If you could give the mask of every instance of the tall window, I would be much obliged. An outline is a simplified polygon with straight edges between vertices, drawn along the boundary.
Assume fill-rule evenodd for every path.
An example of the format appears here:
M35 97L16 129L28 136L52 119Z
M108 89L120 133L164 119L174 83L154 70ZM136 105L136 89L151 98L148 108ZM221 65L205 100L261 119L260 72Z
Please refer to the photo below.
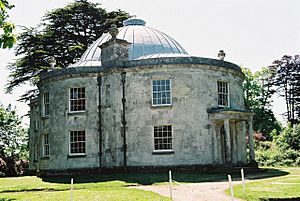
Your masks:
M153 106L167 105L171 105L171 80L153 80L152 82L153 92L152 96L153 96L152 102Z
M85 109L85 88L70 88L70 111L84 111Z
M228 107L229 105L229 97L228 86L228 82L220 81L217 82L218 94L218 105L221 107Z
M48 116L49 114L49 93L47 92L48 93L44 93L43 96L43 116Z
M50 154L50 149L49 138L49 134L44 134L43 137L43 156L49 156Z
M85 131L70 131L70 154L72 155L81 154L85 154L86 152L86 144L85 135Z
M159 126L154 126L154 150L172 150L172 126L170 125L163 125Z

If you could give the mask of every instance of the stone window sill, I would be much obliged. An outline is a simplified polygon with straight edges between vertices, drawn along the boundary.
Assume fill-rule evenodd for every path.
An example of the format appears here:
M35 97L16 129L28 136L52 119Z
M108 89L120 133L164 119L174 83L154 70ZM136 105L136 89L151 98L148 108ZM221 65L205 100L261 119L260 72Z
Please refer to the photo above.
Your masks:
M84 115L86 112L87 111L68 111L68 115Z
M152 109L168 109L173 107L173 105L154 105L156 106L152 105L149 107Z
M168 151L154 151L153 150L152 155L170 155L174 154L174 151L170 150Z
M49 160L50 158L50 156L44 156L39 159L43 160Z
M82 158L86 157L86 154L72 154L70 155L69 153L68 158Z

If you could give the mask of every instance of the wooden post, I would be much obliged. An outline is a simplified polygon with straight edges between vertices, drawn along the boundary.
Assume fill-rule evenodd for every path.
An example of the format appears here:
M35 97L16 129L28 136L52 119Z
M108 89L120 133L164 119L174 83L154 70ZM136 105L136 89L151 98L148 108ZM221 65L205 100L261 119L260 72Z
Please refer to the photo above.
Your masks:
M243 167L241 170L242 184L243 189L243 193L245 193L245 185L244 172Z
M73 201L73 178L71 178L71 182L70 195L70 201Z
M172 191L172 178L171 169L169 172L169 182L170 194L171 200L173 200Z
M231 196L231 201L234 201L234 195L232 182L231 175L228 175L229 184Z

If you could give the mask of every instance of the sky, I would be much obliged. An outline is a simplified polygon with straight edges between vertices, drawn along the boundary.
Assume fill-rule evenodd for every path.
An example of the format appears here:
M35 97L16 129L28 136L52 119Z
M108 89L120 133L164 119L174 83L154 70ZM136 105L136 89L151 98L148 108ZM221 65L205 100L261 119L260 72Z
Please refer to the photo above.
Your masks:
M294 0L225 0L150 0L90 0L91 2L99 3L108 11L119 9L126 11L133 15L146 21L146 25L159 30L169 35L181 44L190 55L212 58L216 58L219 50L224 50L226 54L225 60L250 69L254 72L271 64L274 60L279 59L284 55L293 55L300 54L300 0ZM10 12L10 20L18 26L34 27L40 23L43 16L47 11L64 6L73 1L67 0L11 0L9 1L16 6ZM6 67L8 63L14 61L14 49L9 50L0 50L0 102L6 106L11 103L13 107L16 107L19 115L24 115L28 113L29 109L27 103L23 103L16 101L21 94L31 88L28 85L17 88L12 94L6 94L4 89L7 82L9 72ZM284 112L284 102L276 97L274 97L274 111L279 118L279 114ZM29 120L26 116L23 120L24 124L29 124Z

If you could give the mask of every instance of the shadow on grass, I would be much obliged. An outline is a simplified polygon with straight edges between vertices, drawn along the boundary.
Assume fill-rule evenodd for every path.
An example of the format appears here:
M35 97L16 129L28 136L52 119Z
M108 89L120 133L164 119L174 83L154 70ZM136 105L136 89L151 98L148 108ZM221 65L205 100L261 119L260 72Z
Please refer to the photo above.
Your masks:
M13 201L17 199L11 198L0 198L0 201Z
M148 185L165 182L168 182L169 178L168 177L168 171L163 173L145 173L111 174L100 175L78 176L73 176L74 182L78 184L81 183L102 182L119 181L123 181L131 185L137 184L140 185ZM217 173L211 173L189 172L178 172L174 171L172 174L173 180L182 183L189 183L210 182L227 181L227 174ZM273 177L282 176L289 174L288 172L277 169L265 169L265 170L258 172L249 173L245 172L245 179L260 179ZM56 183L70 184L71 176L65 176L63 177L49 177L41 179L45 182ZM240 176L239 172L231 174L234 180L240 180Z

